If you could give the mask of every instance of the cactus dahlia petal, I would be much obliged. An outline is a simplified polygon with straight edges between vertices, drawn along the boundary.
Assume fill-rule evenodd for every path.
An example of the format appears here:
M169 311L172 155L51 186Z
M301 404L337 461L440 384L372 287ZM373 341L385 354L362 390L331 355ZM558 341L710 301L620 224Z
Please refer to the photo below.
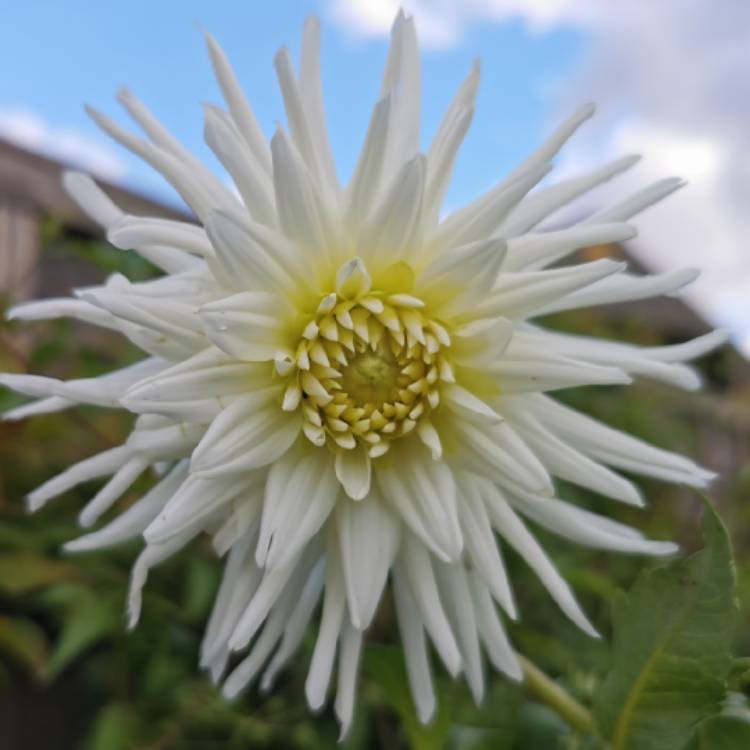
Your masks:
M720 331L684 344L650 349L551 331L533 321L544 313L675 292L695 277L693 270L642 277L609 260L561 265L578 247L626 240L636 233L627 220L681 185L677 179L658 182L575 225L551 230L539 226L549 214L634 164L629 157L575 179L537 188L565 140L593 113L583 107L501 183L468 205L443 217L441 208L456 154L472 119L480 69L475 67L455 95L425 155L419 149L420 73L414 23L401 12L395 22L382 86L353 176L345 187L338 181L325 126L319 74L319 28L314 19L305 26L299 71L284 48L274 60L289 123L267 143L222 51L209 36L209 54L228 109L205 108L205 139L233 179L236 193L187 152L132 94L124 90L118 99L146 133L141 139L94 110L89 113L105 131L165 175L195 213L197 225L125 214L85 175L67 173L65 187L118 248L134 249L165 272L160 279L134 284L119 274L71 299L30 302L12 309L10 317L31 320L68 316L119 331L147 353L143 361L100 378L64 382L35 375L2 375L2 383L38 399L5 415L10 419L57 411L79 403L125 408L139 416L127 442L76 464L29 495L31 510L89 478L111 477L79 515L83 527L93 526L139 475L157 465L163 470L147 494L105 526L67 544L69 551L90 551L142 536L146 543L132 570L129 623L136 624L148 571L200 534L209 534L224 563L223 579L202 644L201 663L232 697L257 678L267 689L295 651L313 618L318 636L305 686L311 708L323 706L336 666L335 711L345 733L351 721L361 644L386 589L392 594L417 713L426 722L436 709L427 652L428 639L450 675L463 674L476 700L483 696L483 658L515 680L522 673L501 621L517 612L501 552L502 543L524 558L565 614L586 632L596 635L572 593L531 532L535 524L580 544L627 552L668 554L674 547L555 497L555 476L615 500L639 506L639 491L615 469L701 487L712 475L681 456L648 445L558 403L550 392L580 385L629 383L632 376L654 378L689 389L699 384L686 362L722 342ZM246 654L226 675L230 654Z

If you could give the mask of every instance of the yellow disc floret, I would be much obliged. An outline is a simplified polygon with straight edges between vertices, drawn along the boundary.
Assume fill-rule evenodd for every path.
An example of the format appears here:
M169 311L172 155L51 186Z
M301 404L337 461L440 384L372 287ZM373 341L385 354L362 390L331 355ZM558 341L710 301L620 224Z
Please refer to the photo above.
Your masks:
M296 370L287 386L284 402L284 409L302 408L305 436L316 445L328 445L335 449L353 449L363 443L372 457L382 456L388 449L391 441L412 432L440 404L440 383L454 381L452 369L445 355L451 339L444 326L424 314L424 303L413 295L370 291L369 283L351 291L348 299L341 296L341 282L338 291L325 296L304 329L295 354Z

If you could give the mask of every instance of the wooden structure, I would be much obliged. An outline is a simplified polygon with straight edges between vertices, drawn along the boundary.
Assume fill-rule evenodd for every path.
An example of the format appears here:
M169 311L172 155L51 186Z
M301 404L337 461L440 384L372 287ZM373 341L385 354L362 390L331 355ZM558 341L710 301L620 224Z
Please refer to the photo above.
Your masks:
M40 286L41 223L50 218L60 223L67 231L84 237L102 238L101 228L84 215L67 194L62 185L62 174L70 166L43 155L29 151L0 138L0 296L12 296L15 301L35 296ZM191 219L186 213L104 181L96 180L120 207L132 213L169 218Z

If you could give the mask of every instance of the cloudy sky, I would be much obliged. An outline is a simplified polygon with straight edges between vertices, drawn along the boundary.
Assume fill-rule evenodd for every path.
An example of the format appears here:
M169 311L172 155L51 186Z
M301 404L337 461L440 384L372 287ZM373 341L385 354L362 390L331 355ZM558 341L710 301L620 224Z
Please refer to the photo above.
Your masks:
M569 175L619 155L639 152L644 158L631 175L592 198L596 202L648 180L679 174L689 182L681 192L642 216L634 249L645 262L658 271L683 265L699 266L704 274L691 293L692 301L716 323L733 328L738 343L750 354L750 126L750 1L738 0L407 0L400 4L416 15L424 48L424 139L430 138L442 109L476 56L482 59L482 89L472 132L466 142L448 204L455 205L488 187L531 149L553 124L583 102L596 101L599 115L583 129L558 162L560 174ZM211 30L228 52L267 132L284 113L275 87L271 57L282 43L296 51L303 17L316 12L324 23L324 80L330 125L342 176L350 173L377 90L390 24L399 4L396 0L287 0L270 3L130 0L126 3L39 0L5 5L0 43L0 135L54 155L167 201L178 200L162 181L100 134L82 111L84 101L124 120L113 98L124 83L143 99L186 144L214 164L202 140L201 103L220 99L204 51L200 29Z

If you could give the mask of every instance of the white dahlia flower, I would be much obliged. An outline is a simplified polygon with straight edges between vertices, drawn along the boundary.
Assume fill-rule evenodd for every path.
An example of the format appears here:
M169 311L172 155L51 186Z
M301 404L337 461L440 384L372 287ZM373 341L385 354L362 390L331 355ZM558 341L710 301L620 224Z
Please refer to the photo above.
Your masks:
M562 144L594 111L584 106L502 182L468 205L444 216L441 207L457 152L472 119L480 69L476 65L458 90L425 154L419 147L420 73L414 21L400 12L395 22L382 86L353 176L345 187L339 184L326 132L319 69L319 26L313 19L305 26L298 73L286 48L274 58L289 125L267 142L221 48L209 36L208 51L229 111L210 106L205 111L205 139L233 179L236 193L189 154L132 94L123 90L118 99L148 135L142 140L97 111L90 114L107 133L150 163L172 183L197 216L197 224L124 214L87 176L65 175L67 190L119 248L135 250L165 272L160 279L136 284L116 273L104 285L77 290L75 299L37 301L16 306L9 317L36 320L68 316L120 332L148 354L139 363L102 377L64 382L36 375L4 375L3 384L40 399L5 414L10 419L57 411L78 403L125 408L139 416L126 443L80 462L30 493L32 511L84 480L112 476L80 513L81 526L91 527L141 474L155 468L158 479L144 497L102 528L67 544L69 551L97 550L142 535L146 545L134 565L128 605L130 626L137 622L148 571L202 533L211 534L217 554L226 558L223 579L202 644L201 663L231 698L259 676L267 689L298 647L321 602L317 638L305 690L311 709L323 707L337 661L335 711L344 733L351 723L362 640L387 589L391 591L417 714L426 723L436 710L427 647L428 639L451 676L463 674L476 701L483 697L483 658L512 679L521 679L520 665L505 634L502 617L516 618L516 607L500 549L504 543L528 563L565 614L587 633L596 634L567 585L537 542L527 521L578 543L623 552L667 554L675 547L555 497L555 476L631 506L643 504L637 487L612 468L701 488L713 475L685 458L648 445L556 402L549 392L585 384L627 384L637 375L692 389L700 382L685 362L725 340L719 331L681 345L646 348L553 332L531 321L550 312L674 293L697 276L693 269L643 277L610 260L558 265L580 247L628 240L636 234L628 219L681 186L676 178L656 183L573 226L550 229L542 223L551 213L635 163L629 156L584 176L538 188Z

